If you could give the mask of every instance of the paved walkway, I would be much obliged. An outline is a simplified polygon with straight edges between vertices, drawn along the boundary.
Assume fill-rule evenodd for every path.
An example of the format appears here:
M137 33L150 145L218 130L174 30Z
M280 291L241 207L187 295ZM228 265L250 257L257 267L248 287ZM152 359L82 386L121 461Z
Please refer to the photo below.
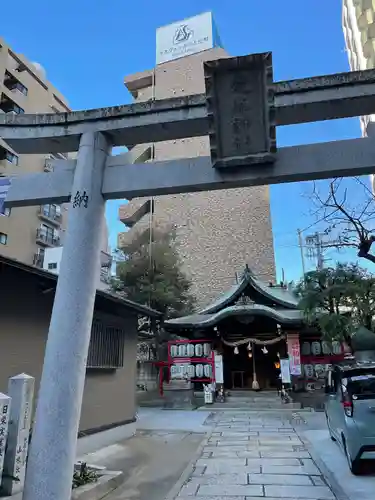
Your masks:
M217 413L214 418L214 429L194 467L189 479L182 487L176 499L181 500L227 500L290 499L332 500L336 498L322 473L312 459L309 453L295 431L292 413L287 411L273 412L226 412Z

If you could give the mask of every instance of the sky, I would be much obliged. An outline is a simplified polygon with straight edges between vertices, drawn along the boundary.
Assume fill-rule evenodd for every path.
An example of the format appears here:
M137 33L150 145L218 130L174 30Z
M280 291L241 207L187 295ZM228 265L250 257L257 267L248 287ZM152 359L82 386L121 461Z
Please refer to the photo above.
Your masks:
M66 0L62 2L46 0L19 0L3 5L1 34L16 52L22 53L29 59L44 65L48 78L67 98L72 109L85 109L131 103L131 97L122 83L125 75L151 68L155 65L155 32L158 27L210 10L213 14L224 48L233 56L268 51L273 51L274 80L285 80L348 71L348 64L341 24L341 0L267 0L237 0L233 2L222 0L191 0L187 3L168 0L138 0L134 3L123 0ZM312 188L311 182L271 186L271 208L278 279L284 270L286 280L298 279L302 271L300 250L298 246L297 230L307 228L306 235L316 231L309 198ZM360 137L359 119L355 118L277 128L277 147ZM118 207L123 201L107 202L107 219L110 231L110 246L115 249L117 234L125 228L118 220ZM330 264L338 260L355 259L355 252L337 254L333 249L326 254ZM306 260L307 268L314 266L314 262Z

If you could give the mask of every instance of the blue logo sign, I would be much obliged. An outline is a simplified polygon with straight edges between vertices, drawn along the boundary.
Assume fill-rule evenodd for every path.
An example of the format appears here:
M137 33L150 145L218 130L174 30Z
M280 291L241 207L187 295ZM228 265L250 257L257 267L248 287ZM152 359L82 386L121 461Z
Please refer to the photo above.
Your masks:
M173 39L173 42L175 45L181 43L188 41L193 35L194 34L193 30L190 29L187 24L183 24L177 28Z

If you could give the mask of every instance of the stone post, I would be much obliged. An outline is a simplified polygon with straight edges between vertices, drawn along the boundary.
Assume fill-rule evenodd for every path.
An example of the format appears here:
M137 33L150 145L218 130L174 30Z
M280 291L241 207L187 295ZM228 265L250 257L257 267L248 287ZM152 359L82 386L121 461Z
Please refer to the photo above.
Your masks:
M23 500L70 500L80 417L86 372L86 365L90 340L97 284L100 272L101 239L105 217L105 201L102 195L102 187L104 170L111 146L107 136L97 132L85 132L81 136L73 183L68 225L64 242L64 248L49 329L31 444L29 454Z
M8 432L9 414L10 416L11 399L10 397L0 392L0 487L2 483L2 477L4 461Z
M4 471L7 475L3 481L3 490L6 495L12 495L23 490L25 476L29 437L32 415L32 409L35 379L25 373L9 378L8 391L12 401L10 415L8 438L8 444L5 456L4 467ZM17 481L11 478L17 478Z

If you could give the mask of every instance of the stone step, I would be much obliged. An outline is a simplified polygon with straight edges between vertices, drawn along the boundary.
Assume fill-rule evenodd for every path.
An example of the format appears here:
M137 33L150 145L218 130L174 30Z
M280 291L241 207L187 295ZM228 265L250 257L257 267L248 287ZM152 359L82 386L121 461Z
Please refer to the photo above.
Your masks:
M198 408L198 410L205 411L211 411L215 410L226 411L232 411L250 412L255 413L259 411L264 412L286 412L295 411L299 413L307 413L313 411L311 408L301 408L300 405L290 404L285 404L279 407L271 406L273 407L266 407L262 408L258 406L253 406L249 405L245 407L240 405L238 406L230 405L227 403L215 403L203 406Z

